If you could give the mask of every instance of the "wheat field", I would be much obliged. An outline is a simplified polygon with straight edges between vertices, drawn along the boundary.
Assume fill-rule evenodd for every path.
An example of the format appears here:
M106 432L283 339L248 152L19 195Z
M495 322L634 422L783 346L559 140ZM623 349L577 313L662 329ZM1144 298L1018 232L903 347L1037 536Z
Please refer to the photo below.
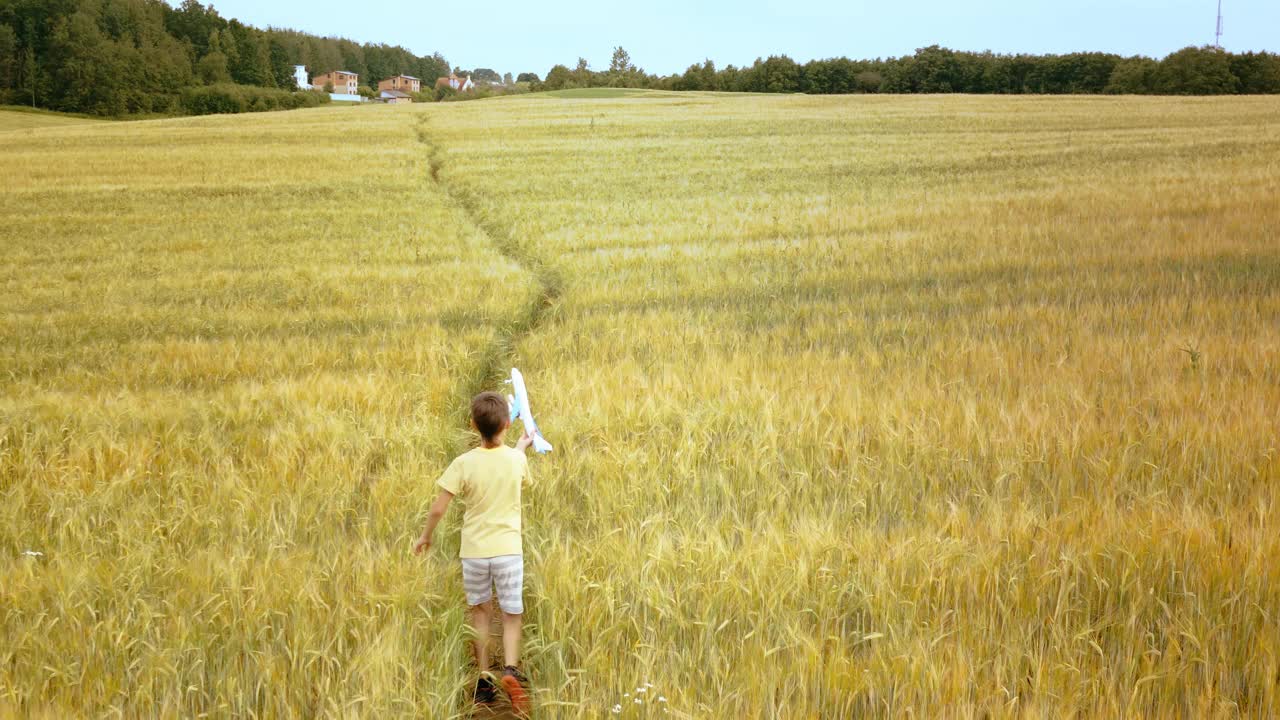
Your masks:
M0 715L64 717L468 717L470 683L454 509L430 558L409 555L439 472L467 444L465 401L520 366L554 453L530 459L538 485L526 496L526 653L538 718L1267 717L1280 714L1280 540L1276 539L1280 398L1280 99L814 97L644 93L612 98L579 93L417 106L315 110L2 131L0 338Z
M0 105L0 132L18 130L38 129L52 127L89 124L103 122L99 119L94 119L86 116L58 113L30 108Z

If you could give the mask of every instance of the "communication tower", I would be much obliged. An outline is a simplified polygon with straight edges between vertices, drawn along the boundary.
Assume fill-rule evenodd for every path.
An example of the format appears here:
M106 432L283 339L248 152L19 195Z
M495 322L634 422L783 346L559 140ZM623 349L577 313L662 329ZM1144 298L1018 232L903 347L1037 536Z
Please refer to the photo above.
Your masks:
M1218 8L1215 35L1215 47L1221 49L1221 38L1223 31L1222 0L1218 0Z

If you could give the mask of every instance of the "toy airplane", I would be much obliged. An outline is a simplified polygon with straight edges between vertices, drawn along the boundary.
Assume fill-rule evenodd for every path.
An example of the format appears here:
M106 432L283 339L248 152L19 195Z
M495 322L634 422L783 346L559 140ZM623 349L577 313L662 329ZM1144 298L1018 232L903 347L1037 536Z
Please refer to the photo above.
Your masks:
M532 438L533 449L538 453L548 453L554 448L541 434L534 419L529 403L528 394L521 371L512 367L509 383L513 386L514 396L508 395L512 423L519 417L523 423L526 430Z

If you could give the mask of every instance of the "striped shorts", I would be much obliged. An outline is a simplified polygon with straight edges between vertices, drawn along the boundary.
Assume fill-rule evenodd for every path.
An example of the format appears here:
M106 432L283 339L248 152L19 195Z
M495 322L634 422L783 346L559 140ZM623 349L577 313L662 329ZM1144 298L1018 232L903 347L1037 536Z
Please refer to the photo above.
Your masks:
M511 614L521 614L523 610L522 594L523 578L523 555L505 555L488 558L462 558L463 583L468 605L474 606L489 602L492 597L492 588L496 587L499 604L503 612Z

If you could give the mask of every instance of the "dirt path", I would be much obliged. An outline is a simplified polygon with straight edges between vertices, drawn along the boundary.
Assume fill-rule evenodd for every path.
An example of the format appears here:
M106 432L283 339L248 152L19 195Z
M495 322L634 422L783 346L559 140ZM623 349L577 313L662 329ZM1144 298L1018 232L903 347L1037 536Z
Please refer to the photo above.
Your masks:
M538 289L532 302L526 306L513 323L500 326L496 337L481 355L474 370L467 374L457 393L459 412L458 425L469 425L468 407L472 397L482 391L498 387L509 371L516 346L520 340L538 327L546 312L560 295L564 283L558 272L533 253L529 247L515 238L509 228L488 217L475 197L464 187L446 181L441 177L444 161L439 146L430 133L428 113L417 115L415 133L418 140L427 148L430 178L462 213L473 227L488 240L502 255L530 273ZM473 706L464 712L465 717L492 720L520 717L513 712L506 694L499 689L496 702L489 706ZM492 612L493 621L490 634L491 657L501 657L501 613L494 598ZM453 454L458 454L469 448L458 447ZM494 666L495 674L500 674L502 668Z
M430 114L422 113L417 116L416 137L428 150L430 177L473 226L505 257L530 273L538 289L535 297L516 318L514 322L499 328L498 335L481 357L476 368L459 392L463 414L460 424L466 424L466 407L471 397L484 390L496 387L507 377L515 347L522 338L536 330L546 313L562 292L563 280L558 270L536 255L528 245L514 236L510 228L487 214L476 197L464 185L448 182L442 175L445 163L440 147L430 132Z

